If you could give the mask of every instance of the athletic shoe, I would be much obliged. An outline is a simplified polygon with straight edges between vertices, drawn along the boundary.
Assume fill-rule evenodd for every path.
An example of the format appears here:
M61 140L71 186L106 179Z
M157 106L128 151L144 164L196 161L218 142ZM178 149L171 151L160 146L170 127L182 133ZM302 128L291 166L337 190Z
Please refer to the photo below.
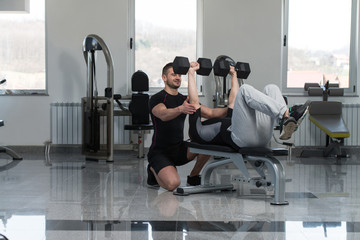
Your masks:
M199 175L197 175L192 177L188 176L187 177L187 185L192 186L196 186L201 184L201 176Z
M295 105L290 108L289 109L289 113L290 117L288 118L282 119L280 122L280 131L281 133L279 138L282 140L286 140L290 139L292 135L298 128L302 122L308 112L309 106L311 102L309 99L305 104L301 105Z
M297 122L294 117L291 117L283 119L282 128L281 134L280 134L279 138L282 140L286 140L290 139L293 133L297 128L298 125Z
M289 113L290 117L293 117L296 121L299 127L302 121L305 117L308 112L309 106L311 102L309 99L305 104L301 105L295 105L289 108Z
M159 188L160 187L153 173L150 169L150 167L148 164L147 171L148 176L147 179L147 183L148 187L157 188Z

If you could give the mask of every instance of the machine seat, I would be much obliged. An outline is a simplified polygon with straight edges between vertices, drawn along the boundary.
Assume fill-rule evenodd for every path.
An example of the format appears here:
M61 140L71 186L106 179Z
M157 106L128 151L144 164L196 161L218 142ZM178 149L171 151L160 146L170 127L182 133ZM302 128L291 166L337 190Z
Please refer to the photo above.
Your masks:
M233 148L229 146L218 145L208 144L202 144L194 142L187 142L187 146L199 149L217 151L221 152L234 153L239 153L244 155L261 156L287 156L288 154L288 150L283 148L277 148L255 147L250 147L240 148L238 151Z

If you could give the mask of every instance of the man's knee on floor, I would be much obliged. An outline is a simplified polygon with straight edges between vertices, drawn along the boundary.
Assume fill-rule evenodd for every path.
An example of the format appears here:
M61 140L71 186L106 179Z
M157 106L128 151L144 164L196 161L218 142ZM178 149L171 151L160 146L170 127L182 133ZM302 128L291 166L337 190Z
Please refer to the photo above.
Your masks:
M171 166L169 166L164 168L159 172L158 176L160 179L161 183L159 182L160 185L164 188L170 191L175 190L180 184L181 183L180 178L175 168Z
M176 189L180 184L181 183L179 178L177 178L174 176L173 178L169 178L163 181L164 186L161 186L164 188L169 191L172 191Z

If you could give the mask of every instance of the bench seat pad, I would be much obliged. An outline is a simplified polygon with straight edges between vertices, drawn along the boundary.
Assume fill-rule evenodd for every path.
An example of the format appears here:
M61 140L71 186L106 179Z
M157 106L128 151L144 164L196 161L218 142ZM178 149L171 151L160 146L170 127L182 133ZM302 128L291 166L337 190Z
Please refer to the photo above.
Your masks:
M308 119L312 122L324 132L329 136L332 138L346 138L350 137L350 133L348 129L343 120L341 115L326 115L324 114L318 115L314 114L316 115L310 115Z
M205 150L209 150L221 152L234 153L238 153L246 155L259 156L287 156L288 154L288 150L284 148L277 148L255 147L250 147L240 148L238 151L233 148L229 146L221 145L205 144L201 144L194 142L187 141L187 146L190 147Z

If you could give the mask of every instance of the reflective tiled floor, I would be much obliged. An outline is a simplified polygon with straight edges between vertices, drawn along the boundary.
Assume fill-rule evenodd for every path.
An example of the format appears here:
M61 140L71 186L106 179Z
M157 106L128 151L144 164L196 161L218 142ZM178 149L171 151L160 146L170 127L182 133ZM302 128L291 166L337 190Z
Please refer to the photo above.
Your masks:
M187 196L176 196L162 189L150 189L146 187L146 160L137 158L136 152L123 151L115 153L115 163L86 161L77 149L63 152L59 150L50 154L51 164L46 161L41 151L31 153L23 152L24 161L13 161L4 154L0 154L0 233L12 240L37 240L84 239L88 240L113 239L242 239L360 239L360 160L356 160L360 154L353 153L349 159L338 161L334 159L310 158L301 159L294 156L291 161L282 158L286 173L286 197L289 202L288 206L276 206L270 205L271 196L263 189L235 182L236 191L199 194ZM226 182L239 173L230 167L217 170L212 177L213 182ZM189 164L178 168L183 184L193 164Z

